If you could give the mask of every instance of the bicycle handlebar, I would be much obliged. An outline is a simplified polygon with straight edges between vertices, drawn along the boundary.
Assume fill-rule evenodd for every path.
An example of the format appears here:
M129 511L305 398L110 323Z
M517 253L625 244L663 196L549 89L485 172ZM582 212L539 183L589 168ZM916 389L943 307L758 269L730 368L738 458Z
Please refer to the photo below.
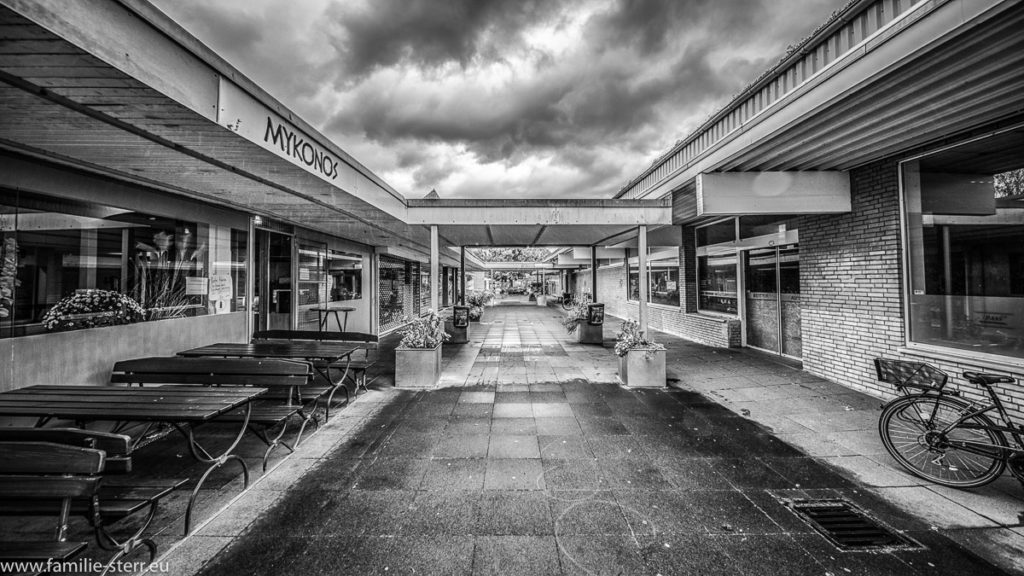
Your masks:
M1016 379L1011 377L993 374L973 372L965 372L962 373L963 377L974 384L985 385L989 385L997 383L1007 383L1009 384L1016 383Z

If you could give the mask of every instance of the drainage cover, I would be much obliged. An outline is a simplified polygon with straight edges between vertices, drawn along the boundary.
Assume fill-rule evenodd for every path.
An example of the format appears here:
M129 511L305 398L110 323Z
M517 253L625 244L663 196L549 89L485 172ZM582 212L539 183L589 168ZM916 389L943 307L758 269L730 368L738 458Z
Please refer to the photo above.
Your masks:
M911 539L896 532L846 500L839 499L810 500L796 499L787 502L788 506L804 520L840 549L850 551L888 549L921 549L921 545Z

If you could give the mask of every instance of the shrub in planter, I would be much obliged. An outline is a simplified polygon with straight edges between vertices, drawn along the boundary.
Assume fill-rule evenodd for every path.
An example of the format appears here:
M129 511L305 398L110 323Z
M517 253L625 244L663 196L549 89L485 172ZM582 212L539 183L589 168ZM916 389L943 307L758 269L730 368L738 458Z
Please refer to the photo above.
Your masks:
M128 296L118 292L93 289L77 290L70 296L64 298L43 315L42 324L49 331L61 331L134 323L144 320L145 312L137 302Z
M412 321L398 332L403 336L396 350L395 385L402 387L431 387L436 385L439 380L441 371L441 344L450 337L445 331L443 318L432 310L428 310L427 314Z
M615 351L619 358L619 378L625 385L633 387L664 387L666 383L665 346L649 341L639 327L639 323L633 320L626 320L622 324L617 335Z
M599 325L592 325L588 323L589 310L590 302L589 298L580 298L572 304L566 317L561 322L569 334L576 334L578 343L595 344L603 344L603 326Z

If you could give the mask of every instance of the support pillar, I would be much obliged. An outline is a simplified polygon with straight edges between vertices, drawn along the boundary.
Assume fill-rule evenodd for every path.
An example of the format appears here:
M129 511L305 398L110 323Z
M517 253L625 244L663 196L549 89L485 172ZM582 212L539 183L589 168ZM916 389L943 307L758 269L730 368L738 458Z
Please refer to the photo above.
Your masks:
M442 298L442 306L450 306L449 281L449 267L442 267L442 277L441 286Z
M647 262L648 251L647 242L647 225L640 225L638 231L639 302L639 322L640 330L646 334L648 329L648 308L649 286L649 272Z
M460 267L459 271L460 275L460 279L459 300L461 306L466 304L465 296L466 298L466 280L465 257L465 248L463 245L460 249Z
M440 278L439 269L439 248L438 227L435 225L431 225L430 230L430 306L433 311L438 311L440 307L439 292L439 282Z
M597 270L598 266L597 263L596 246L591 247L591 254L592 298L593 303L599 302L597 286L598 276Z

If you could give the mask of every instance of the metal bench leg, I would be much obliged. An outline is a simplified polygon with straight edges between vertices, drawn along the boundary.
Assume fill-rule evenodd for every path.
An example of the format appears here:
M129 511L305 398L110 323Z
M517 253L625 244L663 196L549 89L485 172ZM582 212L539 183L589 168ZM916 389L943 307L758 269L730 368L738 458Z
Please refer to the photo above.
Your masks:
M186 537L191 531L191 518L194 505L200 489L212 472L229 461L236 461L241 465L243 476L243 490L248 488L249 482L249 472L245 461L240 457L232 453L239 443L248 427L252 409L251 403L247 403L244 420L235 439L229 447L216 457L212 457L195 439L192 427L188 427L187 431L177 424L175 426L179 431L186 435L191 453L196 460L210 465L199 479L190 496L186 510L184 533Z
M127 556L140 546L146 547L149 552L149 562L153 562L157 556L158 551L156 543L151 538L143 538L142 535L150 526L158 511L158 502L154 501L150 505L149 511L141 526L130 536L121 543L109 532L96 508L90 521L94 526L97 542L102 549L110 551L116 551L115 555L110 559L104 568L102 574L107 574L117 561Z

